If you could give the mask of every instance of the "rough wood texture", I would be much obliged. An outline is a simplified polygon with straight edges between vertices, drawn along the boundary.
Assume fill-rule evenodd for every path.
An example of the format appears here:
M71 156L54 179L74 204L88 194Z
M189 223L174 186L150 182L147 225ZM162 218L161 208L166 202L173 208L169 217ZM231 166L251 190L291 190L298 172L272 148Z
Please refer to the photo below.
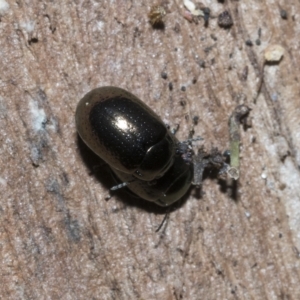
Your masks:
M164 30L154 30L146 19L151 6L143 1L107 0L67 1L10 1L6 9L1 0L0 46L0 108L0 183L1 187L0 218L0 299L300 299L299 251L300 247L300 160L299 43L300 29L299 25L300 5L298 0L202 1L212 10L209 25L189 23L182 15L183 1L168 2ZM200 198L193 189L180 207L172 213L166 227L158 233L154 232L163 217L163 210L136 200L121 192L108 202L104 200L112 181L106 167L94 168L99 162L78 140L74 123L74 113L78 100L91 89L102 85L114 85L125 88L140 97L170 125L180 124L178 136L183 141L193 127L192 118L199 115L199 122L195 129L196 135L202 135L206 147L229 148L227 119L237 104L245 103L251 106L252 128L242 132L241 176L235 200L216 177L208 176L203 183L203 194ZM281 63L268 64L262 69L264 49L270 44L279 44L286 49ZM219 28L216 16L225 10L231 13L234 24L230 29ZM254 100L262 71L264 80L258 99ZM280 9L287 10L287 19L281 18ZM160 77L163 71L167 73L167 80ZM169 82L173 82L173 90L169 90ZM245 45L251 39L253 46ZM259 38L261 45L254 43Z

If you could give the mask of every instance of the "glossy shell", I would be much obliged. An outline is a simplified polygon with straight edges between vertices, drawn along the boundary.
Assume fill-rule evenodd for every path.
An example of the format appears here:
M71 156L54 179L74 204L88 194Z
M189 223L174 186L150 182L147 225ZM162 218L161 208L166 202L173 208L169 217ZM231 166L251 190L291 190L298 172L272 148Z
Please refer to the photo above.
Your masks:
M149 182L141 180L136 180L131 183L128 187L130 190L140 197L146 200L154 202L161 206L168 206L172 204L177 201L185 195L191 184L193 177L193 165L188 165L181 157L176 155L174 162L165 174L164 176L156 180ZM127 174L117 171L113 171L122 182L126 182L130 181L134 178Z
M108 164L119 179L123 182L134 181L127 187L133 192L142 198L156 203L163 206L168 205L178 200L186 191L189 187L192 179L192 166L186 164L182 158L175 153L178 141L169 131L159 117L146 105L134 95L122 89L115 87L101 87L91 91L82 98L78 104L76 111L76 127L81 138L92 150Z

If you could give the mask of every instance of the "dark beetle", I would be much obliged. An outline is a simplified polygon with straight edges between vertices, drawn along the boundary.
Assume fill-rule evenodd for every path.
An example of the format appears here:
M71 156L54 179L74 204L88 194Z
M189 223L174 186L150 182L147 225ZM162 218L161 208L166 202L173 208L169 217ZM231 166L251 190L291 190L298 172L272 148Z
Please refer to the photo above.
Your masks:
M187 191L191 184L193 177L193 164L188 162L180 152L180 142L171 134L157 114L134 95L120 88L114 87L103 87L92 90L79 101L76 111L76 125L78 133L87 146L106 162L121 182L125 182L130 190L141 198L154 202L161 206L168 206L181 198Z

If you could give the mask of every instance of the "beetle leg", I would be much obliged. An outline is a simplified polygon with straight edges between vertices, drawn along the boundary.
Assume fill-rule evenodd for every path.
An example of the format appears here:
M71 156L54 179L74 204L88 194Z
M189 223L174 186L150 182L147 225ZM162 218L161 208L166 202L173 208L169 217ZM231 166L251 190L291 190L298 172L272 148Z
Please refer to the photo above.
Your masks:
M112 197L111 192L115 191L122 188L126 187L133 181L127 181L129 182L124 182L116 185L110 188L110 194L104 198L106 199L104 200L108 200Z
M129 185L131 183L129 182L124 182L122 183L121 183L110 188L111 191L117 190L125 187Z
M184 141L180 142L181 143L191 144L192 142L197 141L204 140L202 137L198 136L195 138L191 138Z
M170 213L170 211L167 211L162 221L158 227L155 231L156 232L158 232L162 227L169 219Z
M179 129L179 124L175 124L175 127L171 129L169 125L167 124L165 124L166 128L170 131L172 135L175 135Z

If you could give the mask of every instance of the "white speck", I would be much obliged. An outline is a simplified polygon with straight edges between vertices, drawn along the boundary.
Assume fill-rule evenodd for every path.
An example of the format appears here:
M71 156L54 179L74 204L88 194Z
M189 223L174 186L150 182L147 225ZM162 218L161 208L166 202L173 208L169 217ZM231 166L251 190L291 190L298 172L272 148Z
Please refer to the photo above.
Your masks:
M187 9L191 11L195 10L195 6L196 7L194 3L192 1L188 0L184 0L184 5Z
M0 184L5 187L6 187L7 183L7 182L4 178L0 177Z
M245 215L248 219L251 215L251 213L247 211L246 210Z
M204 15L203 11L199 10L201 9L196 9L196 5L192 2L193 1L187 0L182 1L184 2L184 6L190 11L192 15L197 16L201 16L199 15L203 16Z
M271 99L274 101L278 101L278 94L277 93L273 93L271 96Z
M37 102L33 101L32 100L29 104L30 111L32 116L32 124L33 128L35 131L39 131L44 129L45 123L47 120L46 115L44 109L38 107L38 106Z
M0 0L0 15L4 15L7 11L9 8L9 4L4 0Z
M296 165L294 161L291 157L287 157L284 162L280 166L279 171L280 181L286 185L284 201L282 202L284 205L288 216L289 227L294 233L296 240L298 249L300 246L300 214L299 187L300 179L298 166Z
M33 32L35 27L35 21L27 21L29 22L25 22L21 23L21 27L29 33Z
M266 179L267 177L267 175L264 171L261 175L262 180L263 179Z
M154 95L154 98L155 100L159 100L161 96L161 93L160 92L156 92Z
M264 55L266 61L271 62L276 62L280 61L285 52L284 48L280 45L269 45L266 49Z
M96 23L96 27L100 32L102 30L104 26L104 22L103 21L99 21Z

